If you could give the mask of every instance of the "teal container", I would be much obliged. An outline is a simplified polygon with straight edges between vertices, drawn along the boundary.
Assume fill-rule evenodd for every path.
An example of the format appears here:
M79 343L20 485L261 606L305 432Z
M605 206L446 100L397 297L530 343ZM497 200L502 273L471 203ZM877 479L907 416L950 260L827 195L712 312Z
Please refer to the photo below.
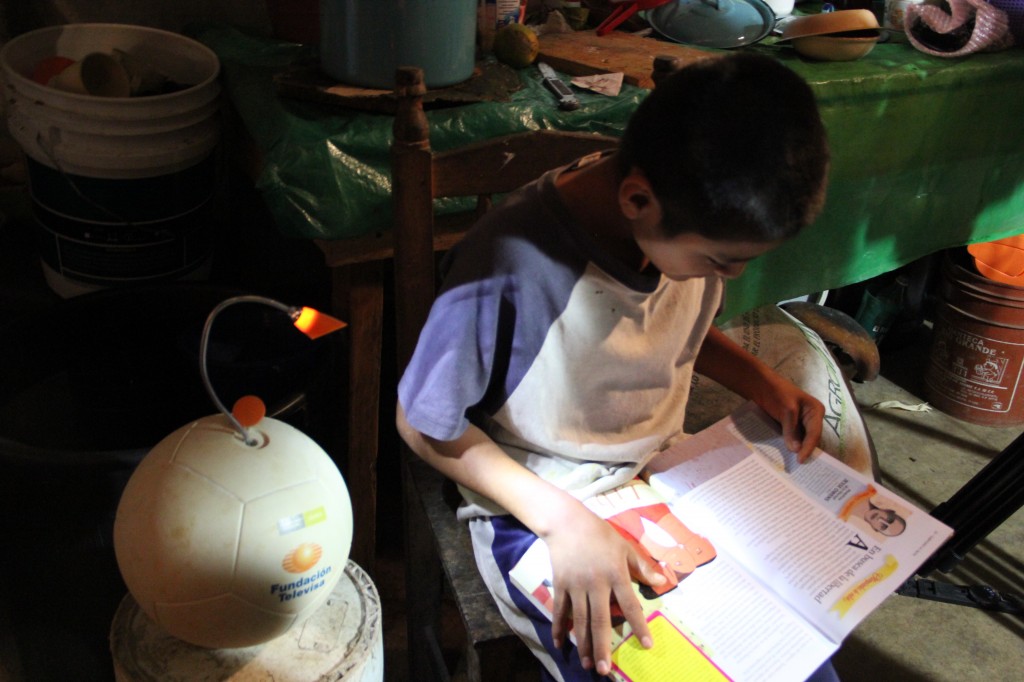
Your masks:
M320 43L321 68L326 74L344 83L371 88L392 89L396 68L400 66L415 66L423 68L426 87L441 87L467 80L474 73L477 0L321 0Z

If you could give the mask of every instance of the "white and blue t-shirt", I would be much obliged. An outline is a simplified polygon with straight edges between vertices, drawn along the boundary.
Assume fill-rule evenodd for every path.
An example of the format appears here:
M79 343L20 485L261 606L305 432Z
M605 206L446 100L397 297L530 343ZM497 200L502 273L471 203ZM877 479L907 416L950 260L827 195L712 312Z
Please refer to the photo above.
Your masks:
M399 399L411 426L439 441L458 438L471 422L480 427L512 457L531 470L581 499L624 483L638 473L651 457L681 434L695 357L720 305L723 285L717 276L676 282L657 274L639 273L599 249L588 231L573 220L554 186L557 169L514 193L482 219L448 257L443 287L434 303L412 359L399 384ZM498 505L464 490L469 505L459 516L505 513Z

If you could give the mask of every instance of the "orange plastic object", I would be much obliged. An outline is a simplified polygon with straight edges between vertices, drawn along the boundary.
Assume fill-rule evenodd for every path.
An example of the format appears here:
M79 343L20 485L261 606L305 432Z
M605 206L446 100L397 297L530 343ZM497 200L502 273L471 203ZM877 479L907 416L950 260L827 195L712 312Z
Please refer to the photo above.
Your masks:
M232 414L244 428L248 428L254 426L260 422L266 414L266 408L264 403L259 397L251 395L246 395L238 399L232 407Z
M66 68L74 63L74 60L61 56L53 56L40 60L34 67L31 77L33 81L43 85L48 85L50 81L62 72Z
M347 323L308 307L303 307L298 318L294 322L294 326L304 333L311 339L315 339L342 328L346 326Z
M968 245L968 252L974 257L975 265L979 273L994 281L1015 286L1024 286L1024 235L1019 235L995 241Z

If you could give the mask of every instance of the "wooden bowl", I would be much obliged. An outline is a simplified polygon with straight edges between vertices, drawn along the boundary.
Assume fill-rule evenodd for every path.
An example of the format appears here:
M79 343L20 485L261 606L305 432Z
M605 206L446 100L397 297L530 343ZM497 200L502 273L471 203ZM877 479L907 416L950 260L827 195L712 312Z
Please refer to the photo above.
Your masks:
M780 41L784 41L804 37L875 29L879 29L879 24L873 12L863 9L856 10L843 10L827 13L808 15L795 18L786 23Z
M870 53L879 40L879 35L876 30L873 35L842 35L834 34L809 36L792 39L792 44L799 54L807 58L824 61L849 61L858 59Z
M813 59L827 61L846 61L858 59L868 54L878 42L880 35L878 20L870 10L842 10L835 12L803 16L791 20L785 25L779 43L790 42L800 55Z

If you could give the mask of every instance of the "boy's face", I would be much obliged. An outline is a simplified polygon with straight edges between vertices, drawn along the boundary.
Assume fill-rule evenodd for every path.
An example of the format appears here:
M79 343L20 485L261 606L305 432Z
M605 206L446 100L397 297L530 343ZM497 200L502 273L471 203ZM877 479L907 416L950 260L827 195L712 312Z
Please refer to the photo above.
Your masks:
M716 276L728 279L739 277L751 260L778 247L783 241L761 241L715 240L700 235L696 230L700 225L688 224L673 226L682 229L666 230L664 222L666 218L658 199L641 171L634 169L621 182L619 188L619 205L627 222L634 241L646 259L668 278L677 281L701 277Z
M692 232L687 232L671 237L664 236L660 231L654 234L635 233L636 242L647 258L660 272L670 279L678 281L699 277L716 276L732 280L740 275L751 260L777 247L781 242L754 242L713 240Z

